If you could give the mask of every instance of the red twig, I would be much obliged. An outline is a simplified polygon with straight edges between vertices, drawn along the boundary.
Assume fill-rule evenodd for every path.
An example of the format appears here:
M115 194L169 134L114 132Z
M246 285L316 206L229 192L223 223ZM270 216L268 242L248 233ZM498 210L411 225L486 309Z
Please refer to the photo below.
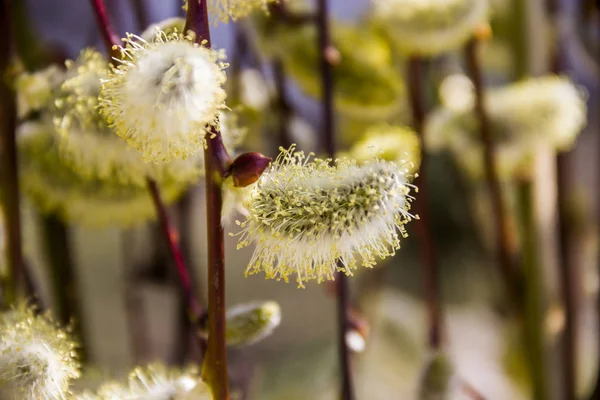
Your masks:
M322 92L322 118L323 122L322 131L323 145L329 158L335 159L336 150L335 136L334 93L334 86L333 71L331 63L327 56L332 45L331 43L328 0L319 0L317 4L317 17L318 39ZM338 334L338 350L340 373L340 395L342 400L351 400L355 399L353 384L350 353L346 340L346 335L350 326L348 318L350 298L347 277L343 272L337 271L336 276L336 287Z
M429 203L427 187L427 175L428 155L425 149L423 128L425 116L425 111L423 107L422 88L422 59L416 58L410 58L408 68L409 93L412 113L413 126L421 141L421 161L419 175L415 183L419 190L418 197L415 203L416 212L420 219L416 221L417 234L419 241L420 257L424 283L425 298L428 310L429 326L429 344L432 349L437 350L441 348L443 340L443 326L442 307L440 295L438 261L436 250L434 244L429 217Z
M202 309L199 303L194 296L190 277L185 262L178 244L178 234L168 215L158 187L153 179L147 178L147 185L151 196L153 200L160 223L162 233L168 245L171 256L176 267L180 281L186 295L190 309L194 315L194 319L198 319L202 314ZM92 7L97 18L97 21L108 51L114 54L117 43L118 37L110 25L103 0L91 0Z
M120 43L120 39L114 30L111 24L107 13L105 4L103 0L91 0L92 4L92 8L104 42L105 42L108 52L111 57L118 57L118 53L115 47Z
M178 243L179 239L177 230L173 225L169 217L164 203L161 196L160 191L155 181L148 178L147 185L155 207L159 221L162 233L168 245L171 257L176 266L180 281L186 296L190 310L193 312L195 318L199 318L202 313L202 308L195 299L193 292L192 283L182 254Z
M12 55L12 28L11 17L12 13L11 0L0 0L0 32L2 39L0 43L0 151L2 194L2 206L4 213L4 220L6 228L8 265L5 289L7 303L12 303L16 300L17 294L23 283L23 261L21 231L20 204L20 196L18 174L18 157L16 143L16 107L14 93L9 86L5 74L9 66Z
M208 346L202 372L203 379L208 382L215 400L229 400L229 381L227 365L227 354L225 337L226 325L225 313L226 309L224 246L224 231L221 224L222 194L221 180L226 174L231 162L222 142L219 130L212 130L212 138L207 138L207 147L205 151L205 168L208 252ZM196 35L196 41L210 47L211 41L206 0L189 1L185 31L193 31Z
M493 215L496 231L496 251L500 273L505 284L507 293L518 308L521 303L521 294L519 281L514 266L515 246L512 240L508 216L502 195L502 191L496 162L494 141L491 135L489 123L484 103L484 94L483 79L477 58L477 39L473 38L466 46L467 69L474 85L476 98L475 111L479 119L481 140L483 146L485 175L491 199Z

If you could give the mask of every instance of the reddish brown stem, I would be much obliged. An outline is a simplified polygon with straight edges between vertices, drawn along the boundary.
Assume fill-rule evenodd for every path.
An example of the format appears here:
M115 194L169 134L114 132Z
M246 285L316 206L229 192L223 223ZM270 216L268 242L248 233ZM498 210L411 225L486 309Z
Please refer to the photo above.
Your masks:
M12 47L13 41L11 17L12 13L11 0L0 0L0 31L2 39L0 43L0 94L0 175L2 187L2 204L4 215L4 222L6 227L8 266L6 277L5 294L7 303L14 303L23 283L23 259L21 237L20 196L18 176L18 157L16 143L16 107L14 93L9 86L8 81L5 75L12 57Z
M167 242L171 257L176 266L181 284L188 302L189 307L196 319L202 314L202 308L194 297L191 279L187 270L184 259L179 246L179 234L168 216L166 208L161 196L160 190L154 180L147 178L147 185L155 207L159 221L162 234Z
M205 169L207 220L208 258L208 346L202 372L202 378L209 384L214 400L230 400L229 381L227 365L227 353L225 337L226 327L225 313L226 309L224 248L224 232L221 223L222 197L222 178L226 175L230 161L228 154L222 143L221 135L218 130L212 130L212 138L207 138L207 146L205 150ZM195 31L197 42L210 46L211 42L206 0L193 1L189 2L185 31Z
M172 259L177 268L178 275L182 286L185 292L190 309L193 314L193 319L196 320L202 315L202 308L194 296L190 277L178 244L178 232L172 224L168 215L158 187L154 180L147 178L147 185L154 204L161 227L161 231L167 242ZM113 53L117 42L117 36L109 23L105 6L103 0L91 0L92 6L97 17L97 21L108 51ZM195 3L195 0L190 3Z
M494 141L491 135L488 117L485 108L483 79L477 56L478 39L472 39L467 45L465 51L468 71L474 86L476 99L475 104L475 112L479 121L479 128L484 156L484 170L492 207L492 211L496 232L496 254L501 277L504 282L507 293L514 306L520 307L521 301L521 294L519 281L514 267L515 245L512 239L508 216L502 195L502 191L496 162Z
M559 245L559 279L565 312L565 323L560 345L564 367L562 377L563 400L575 400L577 393L576 389L578 356L577 355L577 320L579 301L578 295L580 286L580 266L571 256L570 251L573 234L571 225L568 216L568 198L567 194L572 188L572 176L569 170L569 163L572 153L558 153L556 157L557 177L558 227ZM548 14L556 21L558 40L555 46L551 62L551 69L553 73L560 74L563 69L563 45L560 19L563 6L560 0L547 0Z
M322 130L323 147L330 158L334 159L336 151L335 134L334 91L333 67L327 57L331 43L328 0L317 0L317 17L318 39L322 92ZM340 372L340 399L345 400L351 400L355 398L353 385L350 352L345 338L349 328L350 297L346 273L338 271L336 275L336 283L338 351Z
M600 369L596 374L596 381L591 396L588 398L591 400L596 400L600 399ZM595 12L596 14L600 13L600 0L595 1L595 10L585 10L591 15ZM600 321L600 296L597 296L596 304L597 314L598 321ZM600 46L597 45L596 50L596 59L600 61ZM600 102L597 102L596 106L596 117L600 114ZM597 219L600 214L600 199L598 199L597 208L596 210L597 214ZM596 34L600 34L600 23L597 23L595 27L596 31ZM600 93L600 80L596 84L596 89L597 93ZM600 268L600 258L597 258L597 268ZM596 148L596 157L600 152L600 148ZM600 122L597 117L596 118L596 123ZM600 135L600 132L596 131L596 135ZM600 330L600 326L598 326L596 330ZM600 257L600 254L599 252L596 257ZM600 358L600 354L597 354L598 358ZM598 169L598 165L596 168Z
M416 179L415 184L419 189L415 204L416 212L419 218L416 222L417 235L419 240L420 257L424 283L424 289L429 321L429 346L434 350L439 350L443 342L443 327L442 306L440 297L438 261L431 229L431 223L429 219L429 203L427 187L427 177L428 155L425 149L424 132L423 128L425 116L425 110L423 105L422 74L423 59L413 57L409 60L408 69L409 95L412 113L413 126L421 141L421 161L419 175Z
M114 30L110 22L105 5L104 0L91 0L92 4L92 8L103 39L110 57L119 57L118 51L115 47L120 43L120 39Z
M564 400L576 400L577 355L577 323L579 283L579 266L574 263L570 255L569 237L572 233L569 225L567 205L568 201L567 196L570 180L568 165L569 154L557 154L556 160L557 164L557 176L559 247L560 254L559 263L560 285L565 311L565 322L561 344L562 357L564 366L562 375L563 395Z
M292 144L292 140L290 136L289 123L291 115L291 109L288 98L283 62L280 58L273 61L273 71L276 90L276 102L275 106L278 111L278 117L279 121L278 125L279 135L279 145L285 148L289 148Z

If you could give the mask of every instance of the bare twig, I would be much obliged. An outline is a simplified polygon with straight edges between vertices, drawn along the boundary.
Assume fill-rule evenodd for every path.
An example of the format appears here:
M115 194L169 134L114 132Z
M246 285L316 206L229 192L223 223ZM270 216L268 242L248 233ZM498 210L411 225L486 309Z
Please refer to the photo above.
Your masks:
M155 181L151 178L147 178L147 186L155 206L157 215L160 223L161 231L168 245L170 254L176 268L181 285L185 294L188 306L192 314L190 318L194 323L200 319L203 313L203 309L194 295L190 276L178 243L179 235L169 217L159 189ZM114 57L120 56L117 46L117 36L110 25L103 0L90 0L93 9L107 49Z
M491 201L496 233L496 252L498 265L509 299L513 302L513 306L520 307L522 294L520 289L520 285L514 265L514 260L516 253L515 243L511 235L511 231L504 201L496 162L494 141L491 135L488 118L485 107L483 80L477 57L477 39L473 38L467 45L465 50L469 75L474 85L476 98L475 111L478 117L481 140L483 145L485 177Z
M416 179L415 185L420 189L415 203L416 211L419 218L416 222L416 226L419 243L421 264L424 281L424 287L429 319L429 345L434 350L439 350L443 343L444 338L443 328L442 306L440 296L438 263L437 254L431 229L431 222L429 218L429 203L427 187L427 171L428 155L425 149L424 130L425 109L423 105L422 74L423 59L413 57L409 60L408 69L409 94L412 113L413 126L421 141L421 163L419 175Z
M120 57L116 46L120 43L120 39L110 23L104 0L91 0L92 4L92 8L104 42L106 46L109 57Z
M319 53L322 91L322 130L323 147L330 158L334 159L336 151L335 135L334 94L334 86L333 71L331 63L327 56L330 52L331 44L328 0L319 0L317 4L317 20ZM344 272L337 271L336 276L336 288L337 304L339 360L341 384L340 395L342 400L351 400L355 398L353 385L350 352L345 338L349 328L349 291L347 277Z
M291 113L291 109L288 98L284 67L281 59L275 59L273 62L273 68L274 78L277 96L275 100L278 113L279 122L278 126L279 134L279 145L285 148L289 148L292 143L292 140L290 136L289 124Z
M571 153L556 153L557 181L558 227L559 247L559 271L560 277L559 281L565 312L565 319L564 328L560 344L563 364L562 382L563 396L564 400L576 400L576 383L578 358L577 353L577 320L579 301L578 296L580 285L580 266L572 259L570 251L573 232L568 216L568 198L567 194L572 187L572 175L569 170L569 164L571 157ZM561 20L562 5L560 0L547 0L548 13L554 18L557 40L555 45L551 68L554 73L559 74L563 66L563 48L566 44L562 43Z
M9 66L12 55L12 25L11 21L12 9L12 0L0 0L0 32L2 39L0 43L0 73L2 77L0 81L0 169L2 189L2 205L6 229L7 243L8 268L6 273L5 292L5 298L8 304L12 304L16 300L18 292L22 289L23 279L23 260L21 236L20 197L18 174L18 157L16 145L16 107L14 93L9 86L7 80L4 76Z
M205 169L207 220L208 258L208 345L202 371L203 379L208 382L215 400L229 400L229 382L227 366L227 354L225 337L226 325L225 267L224 254L224 232L221 224L222 196L222 178L226 176L230 160L218 130L213 129L205 150ZM205 40L205 45L210 46L211 41L206 0L189 2L185 31L191 30L196 33L196 40L200 43Z

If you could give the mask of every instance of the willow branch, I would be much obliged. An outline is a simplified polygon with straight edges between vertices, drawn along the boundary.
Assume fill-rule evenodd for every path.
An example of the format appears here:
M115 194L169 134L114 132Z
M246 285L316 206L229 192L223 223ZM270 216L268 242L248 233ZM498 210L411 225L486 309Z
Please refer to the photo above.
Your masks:
M113 28L111 24L106 10L106 6L103 0L90 0L92 4L92 8L103 40L106 46L109 56L119 58L119 54L116 47L120 43L120 39Z
M572 187L572 175L569 169L569 162L571 158L571 153L556 153L557 181L558 226L559 246L559 271L560 277L559 282L565 310L565 321L563 333L560 344L562 354L563 368L562 380L563 398L567 400L575 400L577 395L576 388L578 370L577 339L578 335L577 322L579 303L578 295L580 286L580 265L572 259L570 252L572 238L574 234L568 215L568 194ZM563 68L563 59L562 48L566 45L561 38L563 33L560 28L563 8L560 0L548 0L547 4L549 13L555 22L557 40L552 57L551 68L553 73L559 74Z
M188 304L193 315L193 320L198 320L202 314L202 308L194 296L190 277L182 254L178 242L178 233L169 217L159 189L155 181L150 178L146 178L148 189L153 201L160 224L162 234L168 245L171 257L176 267L181 284L186 295ZM110 25L103 0L90 0L107 49L112 54L118 53L117 48L117 36Z
M283 62L280 58L273 60L273 70L276 93L275 106L278 112L279 145L285 148L289 148L292 144L292 140L290 136L290 130L289 125L291 114L291 107L289 103L286 84L286 80Z
M419 188L418 197L415 202L416 212L419 218L416 222L416 226L419 243L421 264L424 282L424 288L429 320L429 346L434 350L439 350L443 342L444 330L443 322L439 283L438 259L431 228L431 222L429 218L429 202L427 186L427 178L428 154L425 149L424 130L425 110L423 104L422 73L423 59L413 57L409 60L408 69L409 94L412 113L413 126L421 141L421 161L419 175L416 179L415 185Z
M317 4L317 18L319 58L322 90L322 130L323 147L330 158L334 159L336 151L335 135L334 94L334 86L333 71L331 63L327 56L330 52L331 44L328 0L319 0ZM344 272L336 271L336 286L338 337L338 351L341 383L340 392L341 400L351 400L355 399L353 384L350 355L350 351L347 344L346 336L350 327L349 320L350 304L347 277Z
M159 189L155 181L147 177L147 185L155 207L162 233L168 245L169 252L178 272L180 282L188 301L188 305L195 318L199 318L202 313L202 308L196 300L193 293L192 282L187 269L182 252L179 246L179 235L176 229L172 223L169 217Z
M214 400L230 400L229 381L227 365L227 353L225 337L226 329L226 302L225 279L224 244L224 231L221 224L222 196L222 177L226 175L228 167L229 156L222 142L219 130L213 129L207 140L207 144L204 155L205 163L208 257L208 346L202 370L202 377L209 384ZM196 35L196 41L207 46L211 45L207 6L206 0L189 1L185 31L193 31Z
M520 288L520 283L514 265L514 260L516 251L514 242L511 235L511 230L502 193L495 153L495 145L491 134L488 116L485 107L483 79L477 56L478 41L474 38L467 45L465 50L469 75L474 85L476 99L475 106L475 112L479 121L480 136L483 147L485 177L490 197L496 233L496 253L498 267L508 295L514 306L520 307L522 294Z
M7 303L14 303L23 283L23 263L20 209L20 196L18 176L18 157L16 143L16 106L14 93L9 86L8 81L4 75L8 69L12 54L12 45L13 41L11 17L12 9L12 0L0 0L0 45L0 73L2 77L0 84L0 175L2 190L2 205L7 236L7 255L9 264L6 274L5 294Z

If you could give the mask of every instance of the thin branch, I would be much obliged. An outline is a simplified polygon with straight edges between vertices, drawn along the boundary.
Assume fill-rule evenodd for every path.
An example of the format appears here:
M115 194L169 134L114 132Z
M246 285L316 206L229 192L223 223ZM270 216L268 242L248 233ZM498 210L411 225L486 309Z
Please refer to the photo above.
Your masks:
M194 296L189 275L181 251L177 242L178 238L178 234L170 220L160 193L160 190L153 179L147 178L147 185L151 196L154 203L161 227L161 231L167 242L171 256L177 268L179 278L185 292L190 309L193 314L193 319L196 320L201 316L203 311L201 306ZM117 36L110 25L103 0L90 0L106 45L107 50L113 53L118 52L117 48ZM197 3L192 0L192 4Z
M104 0L91 0L94 14L104 42L108 51L109 57L119 57L119 53L116 47L120 42L120 39L114 30L110 22L105 5Z
M179 235L169 217L159 189L155 181L151 179L147 178L147 185L155 207L159 221L162 234L168 245L169 252L177 270L180 282L187 300L189 309L191 310L195 319L199 318L203 311L202 308L196 299L193 292L192 282L190 277L182 254L179 245Z
M492 207L492 211L496 232L496 253L498 266L509 299L513 302L513 306L520 307L522 300L521 286L515 268L514 262L516 251L515 244L511 234L511 229L502 193L495 154L495 145L491 134L488 117L485 107L483 79L477 56L477 39L473 38L467 45L465 51L469 75L474 85L476 98L475 111L478 118L481 140L483 147L485 176Z
M328 0L318 0L317 7L317 17L318 39L322 93L322 132L323 146L331 160L335 158L336 149L335 136L334 89L333 69L330 61L327 56L330 52L331 44ZM340 373L340 395L342 400L351 400L355 398L350 355L350 350L347 345L346 336L350 326L349 322L350 298L347 277L344 272L336 271L336 282L338 350Z
M224 231L221 224L222 196L222 179L226 174L231 161L222 142L221 135L218 130L212 129L211 137L207 138L207 146L204 153L205 166L208 254L208 346L202 370L202 377L210 385L214 400L230 400L229 381L227 365L227 353L225 337L226 327L226 320L225 316L226 306L224 244ZM193 31L196 35L196 41L207 46L211 44L207 5L206 0L189 1L185 31Z
M290 134L289 124L291 115L291 107L289 103L286 82L284 67L282 60L278 58L273 61L273 70L276 93L275 106L278 112L278 119L279 141L278 145L288 149L292 145L292 141Z
M0 169L2 188L2 205L7 236L7 248L8 266L6 274L5 293L7 303L11 304L15 301L23 283L23 263L20 208L20 196L18 174L18 157L16 143L16 106L14 93L9 86L8 81L4 75L8 69L12 54L13 39L11 18L12 12L12 0L0 0L0 45L0 73L2 77L0 84Z
M568 217L568 194L572 187L572 175L569 169L569 162L571 158L571 153L560 153L556 154L557 182L558 226L559 246L559 271L560 277L559 281L565 312L565 321L564 328L560 343L563 364L562 385L564 400L575 400L577 394L576 389L578 356L577 351L577 320L579 304L578 296L580 285L580 265L572 259L570 252L573 233L573 228ZM553 73L559 74L563 68L563 48L565 44L561 38L564 34L561 30L562 6L560 0L547 0L548 12L556 23L557 35L559 39L555 45L551 63L551 69Z
M568 216L568 202L567 195L571 181L568 167L569 153L565 154L557 154L556 158L557 168L557 188L559 247L559 271L560 277L559 282L564 305L565 317L564 329L562 333L561 344L563 371L562 378L563 396L564 400L576 400L577 364L577 332L578 296L580 285L579 266L572 258L570 254L570 238L573 233Z
M439 263L432 233L429 217L429 201L427 187L427 178L428 154L425 149L424 130L425 110L423 104L422 73L423 59L413 57L409 60L408 69L409 94L412 113L413 126L421 141L421 161L419 175L416 179L415 185L419 188L418 197L415 203L416 212L419 218L416 222L416 226L419 243L421 264L424 282L424 288L429 320L429 346L434 350L440 350L444 339L444 332L443 317L439 283Z
M592 400L596 400L600 399L600 369L596 374L596 382L592 393L589 399ZM596 304L597 318L599 325L600 323L600 296L597 296ZM596 206L596 217L600 218L600 198L598 198ZM600 14L600 0L595 1L595 13ZM596 60L600 60L600 45L596 45ZM600 251L597 254L597 269L600 274ZM600 102L596 102L596 116L600 115ZM596 26L593 28L596 30L596 34L600 34L600 23L596 22ZM600 81L596 81L596 92L600 94ZM600 154L600 147L597 147L595 153L597 161L599 159L598 155ZM596 117L597 130L598 129L600 120ZM600 135L600 131L596 131L595 133L598 138ZM597 171L600 170L600 166L597 163L596 167ZM600 354L597 354L598 359L600 359ZM600 330L600 326L598 326L596 330ZM588 14L593 14L592 12L588 12Z
M532 383L532 400L544 400L548 398L549 383L547 379L546 369L547 363L544 350L545 342L543 303L543 273L540 266L538 235L535 218L534 181L527 179L517 182L517 202L522 230L521 259L521 268L523 272L524 285L528 289L524 292L522 317L525 343L526 358Z

